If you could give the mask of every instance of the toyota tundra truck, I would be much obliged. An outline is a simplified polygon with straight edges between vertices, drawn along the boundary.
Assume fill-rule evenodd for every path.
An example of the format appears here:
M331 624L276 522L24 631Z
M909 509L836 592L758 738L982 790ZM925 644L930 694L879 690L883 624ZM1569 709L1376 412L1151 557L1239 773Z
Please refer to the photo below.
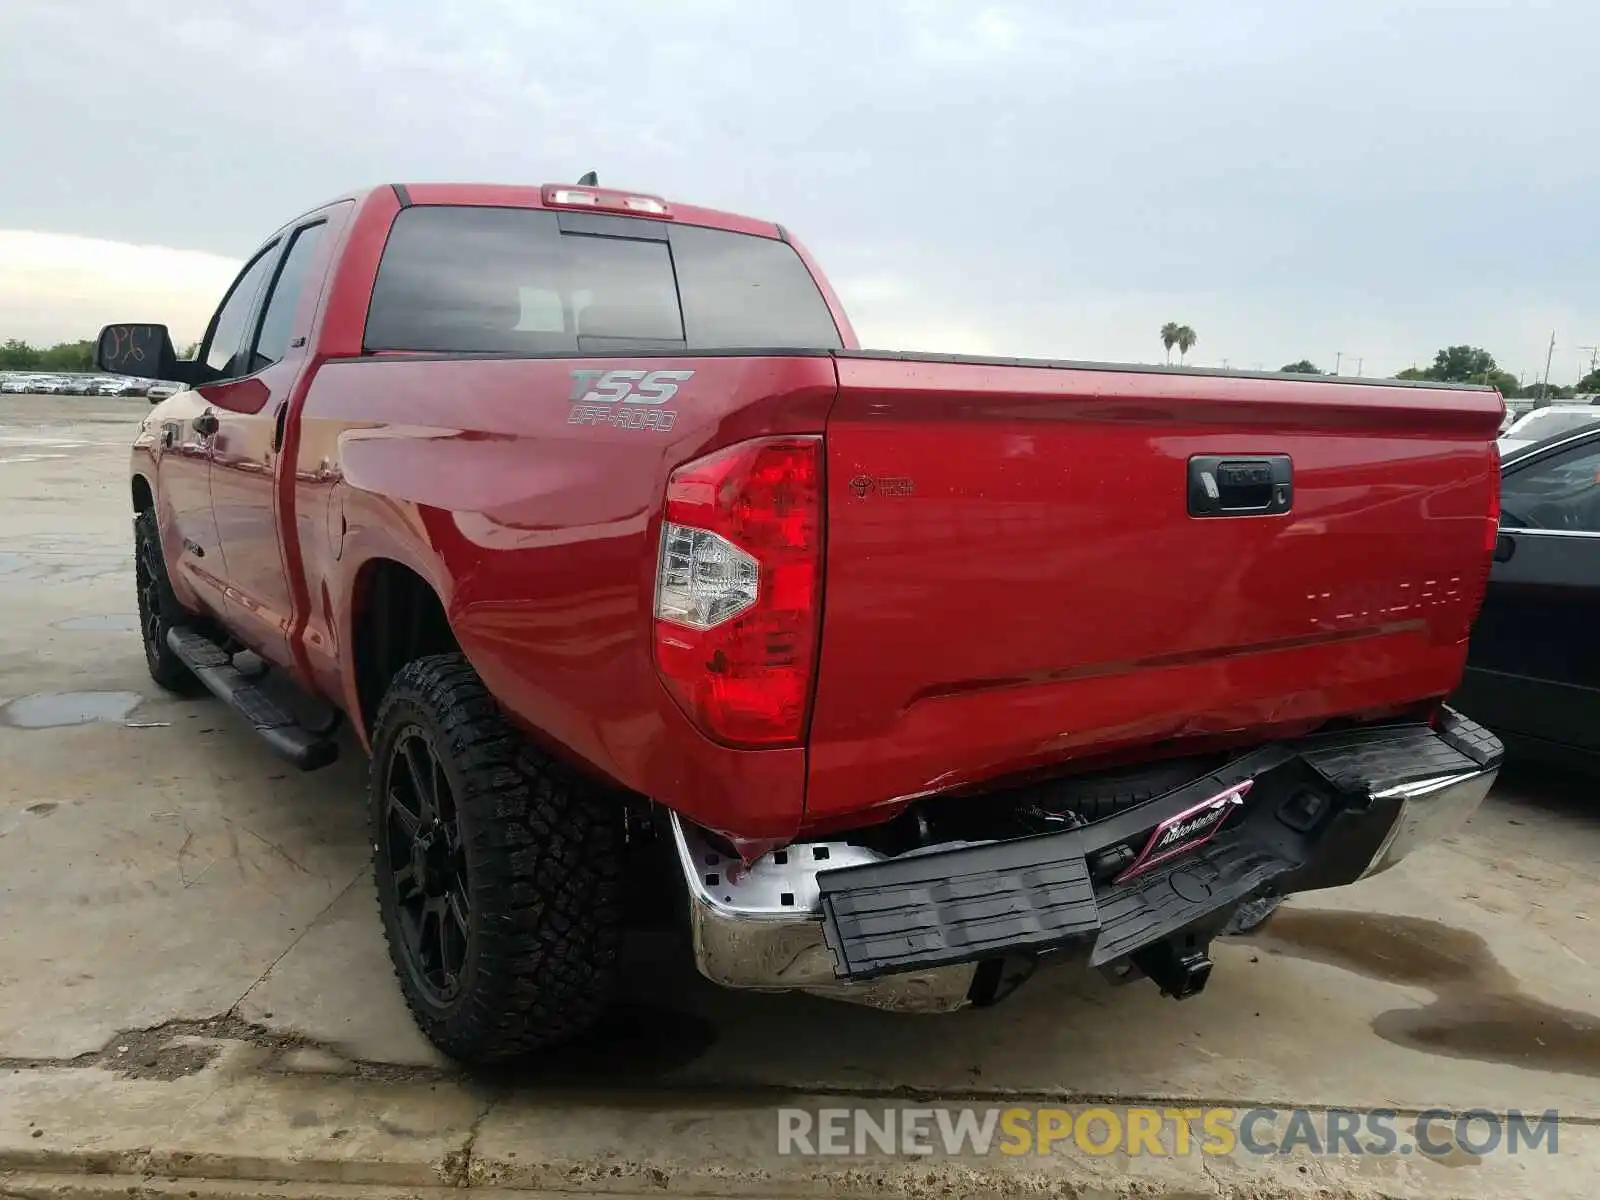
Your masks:
M1457 686L1497 535L1499 394L1466 386L864 350L813 258L783 226L603 186L381 185L307 211L265 239L223 297L192 360L178 360L164 325L108 325L97 343L100 370L185 385L151 407L132 448L130 499L143 650L158 685L219 696L289 762L310 771L353 749L370 759L370 827L381 922L405 1000L428 1038L463 1063L510 1058L579 1035L605 1011L633 922L673 911L701 974L732 989L799 990L906 1012L993 1005L1044 964L1072 964L1183 999L1204 989L1213 939L1256 926L1283 896L1356 883L1460 826L1497 778L1500 743L1442 702Z

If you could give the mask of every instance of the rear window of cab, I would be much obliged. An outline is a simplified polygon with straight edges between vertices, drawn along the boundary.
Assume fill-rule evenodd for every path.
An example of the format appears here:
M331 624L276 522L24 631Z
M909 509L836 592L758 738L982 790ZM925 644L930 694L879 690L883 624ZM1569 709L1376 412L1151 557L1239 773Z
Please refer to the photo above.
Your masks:
M418 205L404 209L395 217L375 281L364 337L366 351L508 354L592 354L649 349L695 351L778 349L832 350L844 344L819 288L794 248L782 240L642 218L510 208Z

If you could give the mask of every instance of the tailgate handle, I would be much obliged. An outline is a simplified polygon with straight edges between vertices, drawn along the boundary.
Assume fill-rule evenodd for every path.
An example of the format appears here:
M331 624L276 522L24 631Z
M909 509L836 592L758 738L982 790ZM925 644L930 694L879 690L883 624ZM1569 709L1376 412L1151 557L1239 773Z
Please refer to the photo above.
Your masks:
M1290 511L1293 497L1292 462L1288 455L1239 456L1202 456L1192 456L1188 462L1188 511L1191 516L1208 517L1281 514Z

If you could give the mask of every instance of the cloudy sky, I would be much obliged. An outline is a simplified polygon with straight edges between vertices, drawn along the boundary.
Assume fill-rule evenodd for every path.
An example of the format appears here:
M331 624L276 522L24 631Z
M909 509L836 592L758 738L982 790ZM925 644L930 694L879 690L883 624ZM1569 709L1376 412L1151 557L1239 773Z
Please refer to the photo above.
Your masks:
M396 179L571 180L594 168L603 182L783 221L821 257L869 345L1147 362L1160 359L1159 325L1179 319L1199 331L1196 363L1269 368L1300 357L1386 375L1461 340L1487 346L1511 371L1540 373L1552 329L1558 342L1551 378L1570 383L1600 337L1600 5L1591 0L1450 3L1374 0L453 0L3 0L0 28L0 338L76 339L111 319L167 319L179 336L198 333L238 260L281 221L341 191Z

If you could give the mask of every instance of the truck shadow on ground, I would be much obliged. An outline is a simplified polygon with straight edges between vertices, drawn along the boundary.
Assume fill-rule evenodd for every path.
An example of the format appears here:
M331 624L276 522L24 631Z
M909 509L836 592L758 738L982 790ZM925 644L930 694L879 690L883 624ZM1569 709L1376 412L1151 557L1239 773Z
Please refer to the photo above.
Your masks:
M804 1064L808 1044L817 1050L815 1077L807 1078L805 1066L778 1070L796 1085L842 1083L835 1064L851 1057L838 1047L860 1046L863 1066L857 1080L865 1091L918 1092L908 1078L885 1085L867 1061L893 1062L907 1046L907 1065L939 1057L967 1040L977 1061L1010 1037L1024 1040L1051 1012L1071 1014L1084 1043L1127 1038L1130 1004L1137 1018L1166 1016L1169 1026L1190 1028L1190 1013L1204 1027L1219 1015L1203 1008L1175 1009L1148 989L1111 988L1098 978L1068 969L1046 971L1000 1008L939 1017L901 1017L805 996L742 996L722 991L694 977L663 981L659 956L628 991L687 1001L692 1010L624 1003L590 1037L531 1063L512 1065L494 1074L520 1086L592 1088L596 1079L635 1084L671 1076L730 1078L727 1053L705 1071L694 1066L723 1038L754 1049L765 1031L800 1043L787 1062ZM1264 958L1297 958L1318 962L1385 983L1431 991L1431 1002L1383 1010L1369 1021L1373 1034L1388 1043L1424 1054L1600 1078L1600 1018L1529 997L1480 935L1421 918L1369 912L1286 908L1253 938L1237 940ZM1005 1078L986 1079L981 1063L969 1069L967 1082L976 1092L1007 1085ZM926 1049L920 1058L909 1051L918 1042Z
M1517 796L1516 804L1530 816L1592 824L1600 819L1600 773L1581 773L1512 759L1503 769L1494 795L1513 793Z

